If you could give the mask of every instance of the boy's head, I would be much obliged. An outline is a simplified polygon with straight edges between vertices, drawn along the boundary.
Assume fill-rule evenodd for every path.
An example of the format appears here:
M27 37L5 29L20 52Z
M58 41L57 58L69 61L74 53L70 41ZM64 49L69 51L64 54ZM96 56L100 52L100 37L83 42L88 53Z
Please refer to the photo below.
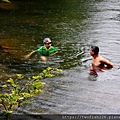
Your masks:
M97 46L91 46L90 49L93 53L94 51L94 55L98 55L99 51L99 47Z

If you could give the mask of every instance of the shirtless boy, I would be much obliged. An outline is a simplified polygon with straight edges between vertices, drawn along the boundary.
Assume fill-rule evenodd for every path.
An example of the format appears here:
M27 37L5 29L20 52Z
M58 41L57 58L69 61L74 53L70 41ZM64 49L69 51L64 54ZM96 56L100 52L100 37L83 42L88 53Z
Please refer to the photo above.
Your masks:
M90 70L90 74L96 73L98 71L103 71L104 70L113 68L114 64L113 66L113 63L112 63L108 60L103 57L99 54L99 47L97 46L91 46L90 50L90 54L92 57L92 65Z

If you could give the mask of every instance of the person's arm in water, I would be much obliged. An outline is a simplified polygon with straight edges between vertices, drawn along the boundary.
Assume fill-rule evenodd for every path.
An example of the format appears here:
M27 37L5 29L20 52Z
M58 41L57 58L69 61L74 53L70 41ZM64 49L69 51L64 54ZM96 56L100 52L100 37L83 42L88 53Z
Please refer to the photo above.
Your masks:
M49 50L49 56L52 56L58 53L57 47L56 49L54 46L51 46Z
M29 54L25 56L25 59L28 59L29 58L37 52L33 51L29 53Z
M49 55L50 56L52 56L58 53L58 51L56 51L56 52Z
M114 67L113 63L106 59L102 57L101 56L101 60L100 61L105 64L105 69L110 69Z
M34 56L37 52L41 52L39 51L43 48L41 47L39 48L35 50L34 50L27 55L26 54L25 59L27 59L31 57L33 54Z

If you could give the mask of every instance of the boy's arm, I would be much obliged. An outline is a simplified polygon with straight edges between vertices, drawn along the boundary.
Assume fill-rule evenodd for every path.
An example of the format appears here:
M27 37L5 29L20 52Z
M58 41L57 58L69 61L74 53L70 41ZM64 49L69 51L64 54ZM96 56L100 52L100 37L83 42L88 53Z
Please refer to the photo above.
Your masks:
M56 52L51 54L48 56L52 56L58 53L59 52Z
M27 56L26 54L25 59L27 59L31 57L31 56L37 52L34 51L30 52Z
M105 65L108 65L104 67L108 69L114 68L112 67L114 66L113 63L108 60L104 58L102 58L101 62L105 63Z

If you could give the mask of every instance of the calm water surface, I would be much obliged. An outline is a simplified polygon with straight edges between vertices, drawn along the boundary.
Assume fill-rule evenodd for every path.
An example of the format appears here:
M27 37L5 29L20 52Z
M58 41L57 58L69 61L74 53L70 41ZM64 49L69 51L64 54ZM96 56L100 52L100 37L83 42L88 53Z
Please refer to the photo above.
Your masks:
M120 0L64 0L60 1L56 0L49 1L45 0L45 1L40 0L38 1L23 2L13 1L9 9L3 9L3 5L4 4L0 3L0 27L1 25L0 34L0 44L8 48L4 51L1 50L0 61L0 83L2 84L7 78L15 76L16 73L21 73L28 76L35 75L39 74L44 68L49 67L59 67L64 71L59 75L54 78L48 78L43 81L47 84L42 94L39 95L32 98L35 102L29 105L24 106L18 109L18 113L24 112L29 114L40 113L53 113L57 114L72 113L78 114L79 113L120 113L120 77L119 73L120 57L119 51L120 51L120 7ZM105 57L114 63L115 67L111 70L100 73L98 73L98 77L93 76L89 76L88 72L91 62L91 58L89 52L90 45L98 45L100 48L100 53ZM57 47L59 51L58 55L51 57L47 63L45 64L39 59L39 55L37 55L32 58L28 60L24 61L24 56L33 50L43 45L43 40L45 37L49 37L52 39L53 45Z

